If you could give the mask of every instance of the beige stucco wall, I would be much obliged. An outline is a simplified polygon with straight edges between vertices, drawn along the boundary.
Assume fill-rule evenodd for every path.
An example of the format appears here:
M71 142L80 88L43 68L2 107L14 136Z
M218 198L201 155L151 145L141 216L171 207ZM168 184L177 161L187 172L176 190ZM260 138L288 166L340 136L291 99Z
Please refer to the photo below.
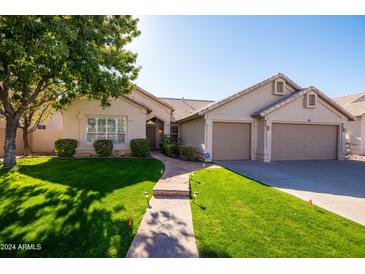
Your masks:
M267 119L274 121L306 122L325 123L333 123L337 124L346 122L348 119L341 113L327 103L322 99L318 97L317 100L317 104L315 108L305 108L304 105L305 96L301 96L303 97L298 98L290 103L281 108L278 109L267 116Z
M130 152L129 145L130 141L135 138L146 138L146 115L147 111L143 108L133 103L129 100L124 98L120 98L111 101L111 106L104 109L100 106L100 102L96 100L75 100L69 109L63 113L63 121L64 129L63 134L64 138L71 138L79 141L78 152L89 151L94 151L93 144L86 144L86 124L88 116L96 115L125 116L127 117L127 125L126 140L125 144L120 144L114 145L114 150Z
M255 120L251 115L255 112L261 109L266 107L274 102L279 100L288 95L292 93L294 90L290 85L286 85L285 95L283 96L273 94L273 81L253 91L238 98L215 109L211 111L207 114L207 119L216 120L222 119L254 121Z
M179 131L179 136L183 144L186 145L192 146L196 148L198 152L203 153L203 152L205 148L205 119L203 118L196 118L198 119L191 120L184 123L180 124Z
M267 146L265 136L266 131L265 120L263 119L258 119L255 124L255 126L256 132L253 133L256 138L256 146L257 147L253 148L256 160L264 160L265 148Z
M47 125L45 130L36 129L31 135L31 149L33 153L54 154L54 142L58 139L63 138L63 123L62 114L59 112L55 112L45 121L40 124Z
M31 135L31 141L32 139L31 148L32 152L35 153L53 154L54 152L54 142L58 139L64 138L63 137L63 130L52 129L48 129L46 130L38 130L34 131Z
M172 115L171 114L171 109L148 96L137 90L135 90L128 96L135 100L144 104L151 108L152 112L147 115L146 119L148 120L152 118L156 117L164 122L164 134L170 134L170 127Z

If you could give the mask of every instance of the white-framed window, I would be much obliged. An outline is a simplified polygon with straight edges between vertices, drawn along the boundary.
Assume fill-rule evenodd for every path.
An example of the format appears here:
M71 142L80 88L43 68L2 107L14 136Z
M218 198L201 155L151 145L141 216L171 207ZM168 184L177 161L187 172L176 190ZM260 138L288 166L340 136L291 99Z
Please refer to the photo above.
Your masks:
M85 140L86 138L86 143L91 144L97 140L103 139L107 139L111 140L115 144L125 144L126 134L127 120L125 116L88 116L86 120L86 133Z
M279 95L284 95L285 91L285 81L281 80L276 80L274 83L274 94Z
M37 129L42 130L46 130L46 125L42 124L38 124Z
M313 93L309 93L309 95L308 93L306 97L307 101L306 99L306 104L307 108L314 108L316 107L317 95Z

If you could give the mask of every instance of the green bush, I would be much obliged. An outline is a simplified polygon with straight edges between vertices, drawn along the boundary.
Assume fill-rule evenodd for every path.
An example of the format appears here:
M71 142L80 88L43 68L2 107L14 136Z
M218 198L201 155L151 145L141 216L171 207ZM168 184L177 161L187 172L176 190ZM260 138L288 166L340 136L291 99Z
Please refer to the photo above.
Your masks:
M98 140L94 141L93 145L95 150L98 155L104 157L108 157L112 155L113 149L113 144L111 140L100 139L102 140Z
M149 145L149 141L146 139L132 139L130 143L130 145L132 156L139 157L144 157L149 156L149 152L150 148Z
M54 148L55 152L58 157L71 157L75 154L75 150L78 144L78 141L74 139L57 139L54 144Z
M164 134L164 135L161 136L161 144L162 146L166 144L177 144L178 146L179 142L179 138L177 136Z
M179 154L178 146L175 144L165 144L163 150L164 154L169 157L177 157Z
M179 153L180 159L188 161L194 161L196 158L196 149L194 147L190 146L181 145L180 147L179 145Z

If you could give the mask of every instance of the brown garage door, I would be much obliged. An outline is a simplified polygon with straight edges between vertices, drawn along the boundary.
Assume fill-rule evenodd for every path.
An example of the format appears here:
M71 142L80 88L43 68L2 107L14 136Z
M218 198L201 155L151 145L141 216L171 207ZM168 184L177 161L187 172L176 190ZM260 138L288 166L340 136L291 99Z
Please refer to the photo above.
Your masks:
M283 124L275 123L272 127L272 160L314 160L337 159L337 126L329 125L318 125L296 124Z
M244 123L235 123L217 122L213 122L213 160L246 160L250 159L250 134L251 136L250 124Z

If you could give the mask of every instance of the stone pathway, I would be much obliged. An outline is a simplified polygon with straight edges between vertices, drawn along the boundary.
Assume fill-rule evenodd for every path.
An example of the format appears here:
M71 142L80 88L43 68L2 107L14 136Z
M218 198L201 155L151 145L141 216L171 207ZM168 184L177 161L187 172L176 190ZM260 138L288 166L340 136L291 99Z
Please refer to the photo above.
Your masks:
M126 257L129 258L195 258L199 256L195 240L190 203L189 196L189 174L204 167L201 163L183 161L166 157L158 152L153 152L152 156L164 162L165 166L165 171L163 175L156 184L153 191L154 195L150 201L150 208L147 209L139 228Z

